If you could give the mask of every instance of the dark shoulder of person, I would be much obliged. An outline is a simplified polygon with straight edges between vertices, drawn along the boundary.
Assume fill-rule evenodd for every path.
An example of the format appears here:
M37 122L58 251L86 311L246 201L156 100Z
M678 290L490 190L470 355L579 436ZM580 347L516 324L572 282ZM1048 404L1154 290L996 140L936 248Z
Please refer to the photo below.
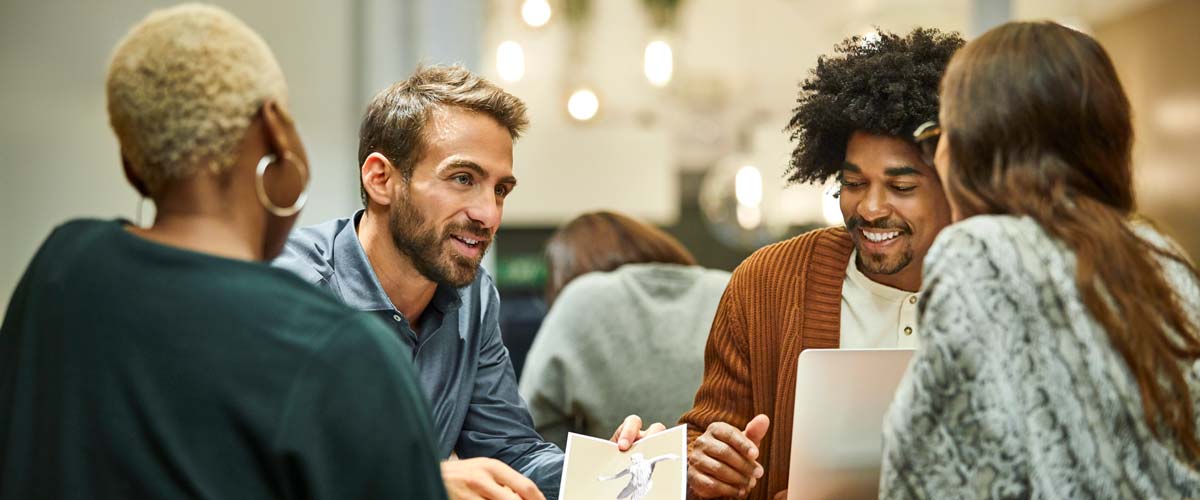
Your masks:
M78 220L61 225L42 245L14 294L0 336L0 351L30 353L40 362L4 365L24 387L10 393L0 384L0 398L14 397L8 416L28 423L29 415L59 414L59 427L31 426L0 438L0 457L74 480L54 486L105 498L109 482L88 479L108 476L111 463L121 462L138 487L125 496L161 497L182 487L172 476L162 474L162 463L178 464L194 486L238 497L304 484L309 498L372 498L418 491L414 498L441 498L442 493L427 404L416 382L405 346L379 320L351 309L291 273L260 263L231 260L156 243L129 233L123 221ZM113 460L99 461L82 454L33 453L39 442L77 427L91 430L73 438L74 447L103 449ZM49 485L27 474L4 491L35 491ZM264 478L262 466L284 467ZM409 471L404 475L381 469L384 465ZM119 435L122 447L104 446ZM73 402L71 412L62 408L62 401ZM152 433L139 423L154 422ZM39 394L58 394L56 398L35 397Z
M293 492L304 498L393 498L438 499L445 498L430 409L409 359L411 355L390 329L369 314L356 312L336 329L332 338L318 350L295 379L286 404L287 410L277 428L276 442L280 452L288 456L307 457L304 463L295 463L297 475L305 478L302 491Z

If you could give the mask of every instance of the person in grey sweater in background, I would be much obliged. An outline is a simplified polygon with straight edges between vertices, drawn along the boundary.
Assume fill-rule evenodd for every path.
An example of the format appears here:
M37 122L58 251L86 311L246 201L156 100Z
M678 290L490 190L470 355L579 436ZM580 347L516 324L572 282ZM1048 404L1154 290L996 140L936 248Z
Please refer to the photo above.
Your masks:
M703 373L703 353L712 319L730 276L727 272L699 267L690 253L675 239L656 228L615 212L598 212L581 215L561 228L549 241L546 251L549 269L547 300L551 307L530 349L520 384L520 392L529 405L538 432L548 441L565 447L568 431L605 438L621 425L628 415L637 414L647 422L674 422L690 407Z

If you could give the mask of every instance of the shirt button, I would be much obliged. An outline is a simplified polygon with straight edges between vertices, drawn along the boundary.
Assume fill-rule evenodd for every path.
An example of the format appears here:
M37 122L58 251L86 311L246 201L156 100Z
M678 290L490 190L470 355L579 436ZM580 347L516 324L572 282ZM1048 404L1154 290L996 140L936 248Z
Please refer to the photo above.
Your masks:
M908 336L912 334L913 330L911 327L906 326L903 331L904 333L904 335Z
M399 315L398 314L394 314L393 317L394 320L398 322L402 321L402 317Z
M910 304L915 304L917 301L918 300L916 296L914 295L915 296L910 296L909 301Z

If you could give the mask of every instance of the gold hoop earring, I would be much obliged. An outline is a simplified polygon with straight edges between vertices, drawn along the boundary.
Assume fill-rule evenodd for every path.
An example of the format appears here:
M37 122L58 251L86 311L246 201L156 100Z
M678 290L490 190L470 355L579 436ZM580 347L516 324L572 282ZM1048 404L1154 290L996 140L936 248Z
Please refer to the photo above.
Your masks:
M260 202L268 212L278 217L289 217L299 212L304 206L307 200L307 186L303 189L291 207L279 207L270 200L265 189L264 175L267 168L276 161L276 155L268 154L262 157L256 166L256 192ZM283 152L283 162L295 165L303 178L304 169L300 167L302 163L291 152Z

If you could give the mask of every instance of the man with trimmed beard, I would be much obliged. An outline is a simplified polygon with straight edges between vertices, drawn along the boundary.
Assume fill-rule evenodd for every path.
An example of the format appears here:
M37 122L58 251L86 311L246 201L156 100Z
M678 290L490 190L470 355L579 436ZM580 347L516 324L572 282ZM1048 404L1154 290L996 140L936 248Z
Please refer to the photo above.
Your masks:
M795 389L796 361L801 351L811 348L881 348L914 347L918 339L916 312L920 302L922 261L939 231L951 222L951 212L926 144L917 141L917 130L938 117L938 83L951 56L964 43L958 35L919 28L905 37L883 32L876 40L854 37L839 44L831 56L822 57L803 87L788 128L797 143L789 171L791 182L821 182L834 177L840 182L839 199L845 227L819 229L758 250L736 269L718 307L706 349L705 373L693 407L679 421L688 426L688 484L691 496L699 498L733 497L782 498L787 486Z
M363 208L352 216L295 231L275 265L293 271L310 282L327 289L353 308L371 312L388 324L411 350L421 384L430 399L444 481L451 498L541 499L557 497L564 453L535 433L528 409L518 394L517 382L498 328L499 297L491 277L479 265L500 224L504 201L518 183L513 171L513 142L527 125L525 106L520 100L458 65L418 68L412 76L380 92L370 103L361 125L358 160Z

